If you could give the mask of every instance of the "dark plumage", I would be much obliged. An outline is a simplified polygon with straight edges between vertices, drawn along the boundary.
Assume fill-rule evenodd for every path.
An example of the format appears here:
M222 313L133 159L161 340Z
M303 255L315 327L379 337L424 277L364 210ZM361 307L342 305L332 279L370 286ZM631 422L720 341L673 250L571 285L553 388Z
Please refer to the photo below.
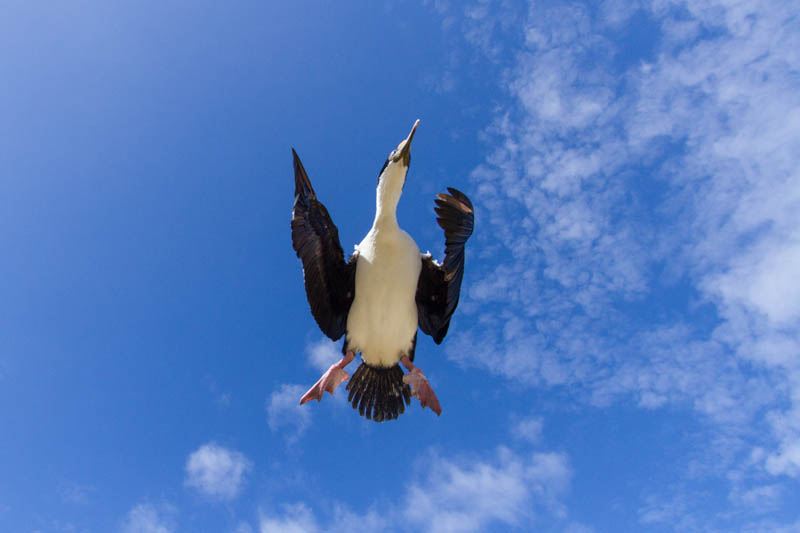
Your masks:
M472 233L474 225L474 211L470 200L458 190L448 187L449 194L441 193L437 195L436 204L437 222L445 231L445 260L441 265L437 265L430 255L423 256L416 296L419 326L422 331L432 337L436 344L440 344L448 331L450 320L458 304L465 263L464 245Z
M404 412L406 405L410 405L411 394L410 387L403 382L403 372L398 365L383 368L372 366L362 362L350 380L346 388L349 392L348 400L361 415L378 422L394 419Z
M323 333L333 340L337 340L345 334L348 311L353 301L355 290L355 277L357 254L352 254L349 260L346 264L337 229L324 205L318 200L298 154L292 149L295 174L295 197L291 222L293 247L298 257L302 261L305 287L312 314Z

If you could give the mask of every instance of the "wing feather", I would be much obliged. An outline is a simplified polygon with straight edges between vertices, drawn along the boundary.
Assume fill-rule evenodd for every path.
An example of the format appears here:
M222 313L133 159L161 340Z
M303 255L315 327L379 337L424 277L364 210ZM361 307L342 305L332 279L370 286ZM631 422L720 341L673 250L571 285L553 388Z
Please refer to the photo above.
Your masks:
M354 297L355 287L355 267L358 254L353 254L348 262L345 261L337 229L324 205L318 199L297 153L292 149L295 175L295 196L291 223L293 248L302 263L306 293L312 314L323 333L333 340L338 340L345 332L348 313Z
M423 255L422 266L416 296L419 326L422 331L432 337L437 344L441 343L448 331L450 320L458 304L465 263L465 244L474 230L474 208L468 197L456 189L448 187L448 193L437 194L436 205L437 221L445 234L445 258L441 265L437 264L430 255Z

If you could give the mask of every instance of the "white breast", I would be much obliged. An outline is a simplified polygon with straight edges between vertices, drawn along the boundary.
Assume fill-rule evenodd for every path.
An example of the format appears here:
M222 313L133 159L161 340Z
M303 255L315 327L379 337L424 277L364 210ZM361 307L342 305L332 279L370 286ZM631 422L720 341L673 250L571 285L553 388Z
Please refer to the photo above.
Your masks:
M394 228L378 230L373 228L358 246L359 255L356 268L355 297L348 316L347 329L348 350L360 351L364 361L375 366L392 366L411 349L418 322L415 294L421 267L421 257L418 247L409 235L395 226Z

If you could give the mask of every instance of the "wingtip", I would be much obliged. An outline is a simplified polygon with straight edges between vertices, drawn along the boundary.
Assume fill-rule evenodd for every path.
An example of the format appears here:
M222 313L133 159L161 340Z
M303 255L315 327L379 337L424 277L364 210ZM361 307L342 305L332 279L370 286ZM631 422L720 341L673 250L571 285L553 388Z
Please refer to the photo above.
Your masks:
M301 194L306 194L313 198L315 197L315 193L306 172L300 159L294 148L292 148L293 158L293 163L295 174L295 197Z
M438 193L435 202L437 206L435 210L437 214L441 214L439 210L448 207L454 208L464 213L474 213L474 208L471 202L467 196L458 190L450 187L447 187L449 193Z
M470 200L466 194L455 188L451 187L447 187L448 192L456 199L462 203L466 204L471 210L473 210L473 206Z

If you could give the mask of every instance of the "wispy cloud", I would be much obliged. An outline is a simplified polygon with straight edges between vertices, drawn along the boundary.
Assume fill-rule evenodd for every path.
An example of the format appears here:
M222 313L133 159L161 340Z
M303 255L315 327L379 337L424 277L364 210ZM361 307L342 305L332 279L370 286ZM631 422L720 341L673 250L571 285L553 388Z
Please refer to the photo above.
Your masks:
M479 531L494 523L513 528L535 520L537 507L543 507L550 513L560 517L567 514L559 499L569 487L571 471L565 454L551 452L545 453L517 454L502 446L491 459L467 458L456 460L434 456L425 461L427 474L423 479L410 485L406 494L403 513L407 520L427 531L446 533L464 531Z
M212 442L202 446L190 454L187 460L185 485L195 489L205 496L221 500L233 500L241 491L245 482L246 475L252 468L252 463L240 452L228 449Z
M602 395L614 388L639 395L641 406L651 408L672 400L691 400L700 411L721 414L748 398L743 417L776 400L767 381L758 384L746 370L752 363L785 370L800 352L795 325L800 317L800 279L793 274L800 263L800 127L800 93L796 76L798 31L790 30L791 10L766 8L757 3L698 3L688 9L662 1L643 11L661 37L661 49L637 58L619 75L611 75L620 47L607 30L625 23L629 9L597 14L580 4L547 8L537 4L525 25L525 44L507 78L518 106L500 113L490 132L498 147L473 176L491 233L506 244L505 260L497 267L488 266L467 294L472 301L497 306L480 318L487 327L451 345L454 354L487 334L499 363L491 363L493 371L529 383L584 383ZM717 311L698 326L690 319L705 302ZM692 372L722 386L712 391L690 385ZM694 302L675 301L674 291L694 291ZM638 317L646 304L656 323ZM740 359L741 368L730 367L731 349ZM697 38L700 31L715 31L716 37ZM785 464L794 464L788 447ZM478 365L492 357L471 360Z
M175 531L174 518L175 510L170 506L166 505L156 506L148 503L144 503L135 506L128 512L122 523L121 530L122 533L171 533Z
M313 407L308 405L300 406L299 401L302 396L319 376L314 376L307 385L291 384L283 384L271 394L266 404L268 426L274 432L279 432L291 443L297 441L311 425ZM306 355L308 363L315 369L321 373L327 370L334 363L339 361L342 357L339 344L323 337L316 341L309 343L306 347ZM339 387L339 393L332 396L325 394L325 401L343 402L345 396Z
M485 244L493 253L473 260L462 308L475 314L477 327L452 333L447 351L455 362L482 367L525 385L554 387L567 384L582 398L599 405L632 400L644 410L673 405L690 405L727 446L721 466L739 475L731 490L739 503L781 494L775 484L758 481L764 474L800 477L800 280L800 139L800 28L791 7L709 0L697 2L658 1L629 4L618 2L557 4L537 1L515 29L523 38L501 80L513 103L499 109L486 135L492 151L472 175ZM642 514L643 521L657 521L678 507L652 506ZM491 43L479 42L477 47L494 60ZM635 48L626 35L638 30Z
M370 510L364 514L355 513L340 503L335 503L329 520L323 523L309 506L303 503L284 504L279 512L271 514L261 512L259 522L259 533L274 533L293 532L314 533L324 531L328 533L345 533L353 530L356 523L358 525L357 529L368 531L391 531L395 529L391 512L378 512L374 510Z
M307 346L307 355L309 363L315 368L321 372L325 371L333 364L339 361L342 357L340 348L341 343L336 343L328 339L323 337Z
M62 499L65 503L69 503L79 505L86 505L90 503L91 495L96 489L93 485L75 484L67 484L62 486L59 491Z
M800 529L800 521L787 524L782 524L773 519L765 519L760 521L744 524L740 530L746 533L797 533Z
M246 522L240 522L234 531L234 533L253 533L254 530L250 524Z
M783 497L783 490L781 486L776 484L769 484L767 485L761 485L746 489L736 489L729 494L730 500L735 504L745 506L752 509L761 514L773 513L780 504Z
M300 399L308 388L298 384L283 384L280 388L272 393L267 401L266 407L268 426L274 432L281 432L289 442L295 441L309 428L311 421L311 412L308 405L302 407L299 403Z
M682 495L670 500L665 500L654 497L647 497L647 504L639 510L639 521L643 524L647 525L658 524L666 524L673 527L678 530L695 531L701 529L698 524L694 516L688 512L686 500L685 496Z
M209 381L209 390L216 404L220 408L226 408L230 406L231 402L231 393L220 390L215 380L211 379Z
M319 531L315 518L310 508L303 504L284 505L282 514L275 516L262 515L259 522L259 529L260 533L313 533Z
M542 437L543 423L543 418L539 417L529 417L515 420L512 430L514 436L527 441L532 444L538 444Z
M356 512L339 502L332 503L332 511L318 512L309 501L285 505L273 512L261 512L259 524L261 533L270 533L280 531L328 532L351 531L354 523L369 531L405 531L410 528L440 533L491 531L494 527L525 529L532 523L549 525L558 524L559 530L585 532L591 529L569 519L564 499L569 491L572 473L567 455L561 452L532 450L526 446L521 450L501 446L487 453L452 455L445 456L432 449L417 457L409 482L397 499L399 503L371 501L365 512ZM541 432L541 421L529 419L520 424L528 429L538 424L535 432Z
M324 520L320 519L307 503L297 503L283 506L280 512L269 514L261 512L260 533L289 532L343 532L352 530L352 524L357 523L367 531L404 531L411 527L436 533L479 532L498 526L505 528L521 528L537 521L557 522L563 527L571 527L576 531L589 531L578 524L566 521L566 509L561 500L569 488L571 472L566 456L560 453L546 452L519 454L501 446L491 457L444 458L435 453L430 453L419 462L419 470L427 473L406 487L401 505L382 504L379 511L373 508L362 514L356 513L341 504L335 504L333 512Z

